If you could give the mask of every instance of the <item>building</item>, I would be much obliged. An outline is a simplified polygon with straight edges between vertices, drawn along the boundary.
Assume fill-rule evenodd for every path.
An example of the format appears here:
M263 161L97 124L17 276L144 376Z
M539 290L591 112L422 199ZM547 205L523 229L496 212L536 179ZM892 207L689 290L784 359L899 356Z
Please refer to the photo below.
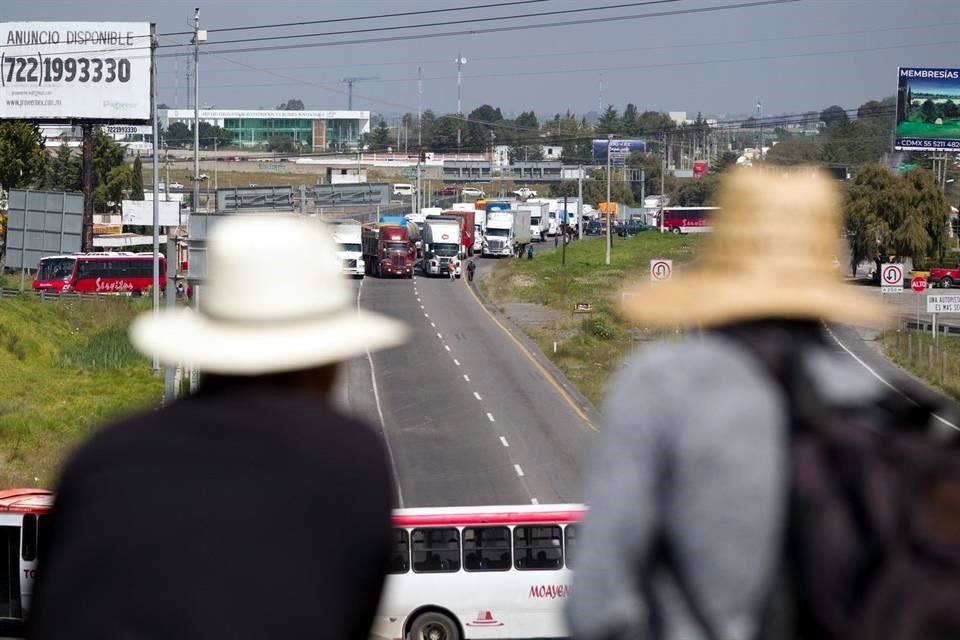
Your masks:
M360 135L370 132L370 111L225 110L217 109L200 109L199 116L201 121L226 129L233 137L233 144L243 147L253 147L266 144L272 137L289 136L312 152L355 150L358 146ZM158 114L161 126L166 130L173 123L181 122L190 126L195 118L192 109L159 109Z

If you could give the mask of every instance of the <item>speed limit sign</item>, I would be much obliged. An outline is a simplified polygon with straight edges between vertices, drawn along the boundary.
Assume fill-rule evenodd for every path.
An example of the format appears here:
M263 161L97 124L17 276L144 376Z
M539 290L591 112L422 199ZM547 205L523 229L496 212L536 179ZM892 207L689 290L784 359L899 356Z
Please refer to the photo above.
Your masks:
M892 263L882 265L880 275L881 279L882 293L887 294L898 293L902 293L903 289L903 285L904 269L902 264L896 263Z

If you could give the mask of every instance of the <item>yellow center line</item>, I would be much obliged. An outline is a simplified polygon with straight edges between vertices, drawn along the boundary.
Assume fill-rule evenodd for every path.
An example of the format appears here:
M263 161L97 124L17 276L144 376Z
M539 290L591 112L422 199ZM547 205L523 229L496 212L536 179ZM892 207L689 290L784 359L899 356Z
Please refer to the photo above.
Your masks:
M537 360L530 352L487 308L468 284L466 288L479 306L487 315L520 349L523 354L534 366L541 374L557 391L574 411L587 425L592 431L599 432L597 428L570 395L542 365Z

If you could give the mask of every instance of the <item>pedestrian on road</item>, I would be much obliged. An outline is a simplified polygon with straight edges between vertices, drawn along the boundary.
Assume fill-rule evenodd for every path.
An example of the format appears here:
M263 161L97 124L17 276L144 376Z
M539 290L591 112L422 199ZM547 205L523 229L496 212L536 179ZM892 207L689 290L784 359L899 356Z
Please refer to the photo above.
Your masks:
M391 541L391 505L395 492L382 437L366 425L337 411L331 401L339 363L404 342L408 330L402 323L355 307L355 295L339 272L333 240L321 226L291 218L234 217L219 223L208 239L208 274L202 305L193 313L174 312L140 316L131 327L131 341L144 354L158 354L166 363L190 362L204 373L197 394L106 427L79 448L63 469L50 519L42 572L33 595L30 638L368 638L388 565Z
M554 245L555 249L558 248L559 244L559 237L560 233L558 231L558 233L554 235Z
M527 257L528 261L533 259L534 251L534 249L533 244L528 244L527 247Z
M807 374L815 392L836 402L875 403L884 389L849 359L844 359L825 341L823 320L873 326L887 315L880 304L841 283L828 264L838 236L838 206L833 186L823 177L734 173L723 186L721 208L697 265L684 275L637 290L624 311L638 326L701 329L683 340L665 341L635 354L611 383L598 443L587 472L587 502L590 507L577 553L577 565L567 613L572 635L579 640L608 640L624 638L745 639L758 637L762 615L772 601L787 508L789 411L782 391L757 354L792 362Z
M475 261L470 259L467 266L468 282L473 282L476 268Z

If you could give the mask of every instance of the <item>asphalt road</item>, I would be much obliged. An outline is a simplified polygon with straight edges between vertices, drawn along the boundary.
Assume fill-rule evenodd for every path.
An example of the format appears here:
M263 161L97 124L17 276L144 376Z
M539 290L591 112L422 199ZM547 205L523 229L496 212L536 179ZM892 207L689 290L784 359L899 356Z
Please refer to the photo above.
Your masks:
M490 316L462 281L417 276L414 280L365 278L356 288L359 306L398 318L409 324L414 335L408 345L350 362L344 371L339 400L351 411L380 427L390 450L399 487L397 504L405 507L581 502L581 463L593 440L593 428L537 365Z

